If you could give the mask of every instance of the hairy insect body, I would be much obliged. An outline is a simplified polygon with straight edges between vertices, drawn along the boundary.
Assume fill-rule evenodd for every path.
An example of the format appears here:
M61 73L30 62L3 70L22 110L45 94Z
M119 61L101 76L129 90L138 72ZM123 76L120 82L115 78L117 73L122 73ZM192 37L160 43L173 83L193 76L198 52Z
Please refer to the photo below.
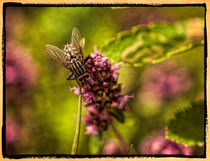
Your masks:
M72 71L67 79L69 80L73 80L75 79L79 85L81 81L82 85L87 79L89 77L89 73L87 69L86 70L85 62L83 58L83 54L82 49L84 45L84 37L82 40L81 35L78 29L74 28L72 34L71 43L65 45L64 50L62 50L52 45L46 45L46 50L49 55L55 60L59 63L61 64L69 70ZM73 77L75 78L70 78Z
M89 75L86 69L84 61L82 57L80 56L83 55L79 52L81 52L81 50L76 48L77 47L73 45L75 44L70 43L72 44L69 44L65 45L64 49L66 61L69 65L68 67L74 75L79 81L82 81L82 79L86 79Z
M70 63L74 61L74 59L77 59L79 61L83 60L82 59L80 55L81 55L81 51L80 49L76 49L78 48L73 44L72 43L70 44L65 45L64 49L65 55L65 56L67 63Z

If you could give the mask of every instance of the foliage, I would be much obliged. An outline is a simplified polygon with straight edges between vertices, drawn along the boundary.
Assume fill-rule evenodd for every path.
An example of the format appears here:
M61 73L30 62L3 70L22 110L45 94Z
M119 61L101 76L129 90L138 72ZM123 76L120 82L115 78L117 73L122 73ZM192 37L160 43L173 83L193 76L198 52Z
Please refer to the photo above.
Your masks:
M204 136L205 138L204 129L205 128L204 121L204 102L202 101L198 102L193 102L191 106L187 109L183 111L177 112L174 117L176 117L174 119L169 122L167 129L167 137L179 143L184 143L189 146L202 145L204 145Z
M125 121L125 117L123 113L123 112L116 108L113 108L109 110L110 115L111 115L119 121L119 122L124 123Z
M135 66L141 66L145 64L150 64L158 63L173 56L177 55L182 54L196 47L203 45L203 42L195 43L186 43L187 32L186 27L187 22L180 22L172 25L170 24L159 23L153 24L149 26L140 26L132 28L130 31L126 31L118 33L116 37L108 41L101 47L101 51L107 55L113 62L118 62L122 61L128 65Z

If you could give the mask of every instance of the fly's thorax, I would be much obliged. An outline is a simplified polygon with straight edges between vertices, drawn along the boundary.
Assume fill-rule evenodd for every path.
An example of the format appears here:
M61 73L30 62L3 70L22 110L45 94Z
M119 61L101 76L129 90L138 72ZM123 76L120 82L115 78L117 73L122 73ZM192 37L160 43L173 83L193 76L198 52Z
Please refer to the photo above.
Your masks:
M81 61L76 59L77 58L73 58L68 61L72 64L76 64L76 62Z
M87 72L84 62L80 48L79 48L75 45L73 44L75 43L73 43L65 45L64 50L65 53L64 54L67 64L71 67L67 69L70 69L75 76L77 78L83 75Z
M69 62L73 59L80 59L80 51L75 45L71 43L72 44L69 44L65 45L64 49L66 61Z

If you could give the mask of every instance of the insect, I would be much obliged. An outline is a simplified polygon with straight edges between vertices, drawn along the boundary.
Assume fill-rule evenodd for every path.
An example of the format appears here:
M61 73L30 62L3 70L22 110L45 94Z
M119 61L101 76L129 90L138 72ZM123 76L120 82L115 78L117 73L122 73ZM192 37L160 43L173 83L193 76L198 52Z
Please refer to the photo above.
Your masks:
M70 70L70 74L67 79L68 80L76 80L79 85L84 84L84 82L86 82L89 76L89 72L87 68L86 67L85 63L89 57L88 56L85 60L83 54L83 49L85 41L85 39L81 37L80 31L76 28L74 27L72 31L71 43L67 43L64 48L64 50L62 50L55 46L51 45L50 44L46 45L46 50L49 55L55 60L69 70Z

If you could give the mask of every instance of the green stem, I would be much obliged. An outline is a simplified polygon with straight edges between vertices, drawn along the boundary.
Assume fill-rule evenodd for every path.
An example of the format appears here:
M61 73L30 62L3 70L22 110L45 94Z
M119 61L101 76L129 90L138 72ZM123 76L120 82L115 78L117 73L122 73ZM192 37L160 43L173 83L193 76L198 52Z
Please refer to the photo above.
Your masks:
M129 148L128 144L122 136L114 125L115 124L111 123L111 126L114 132L121 144L125 152L128 152Z
M132 143L129 147L129 145L117 129L114 125L115 124L111 123L111 126L114 132L118 139L121 144L125 154L136 154L136 152L133 148L133 144Z
M71 154L77 154L79 142L80 128L81 120L82 104L82 100L81 87L79 87L79 96L78 111L77 118L76 129L73 143L72 147L72 151Z

